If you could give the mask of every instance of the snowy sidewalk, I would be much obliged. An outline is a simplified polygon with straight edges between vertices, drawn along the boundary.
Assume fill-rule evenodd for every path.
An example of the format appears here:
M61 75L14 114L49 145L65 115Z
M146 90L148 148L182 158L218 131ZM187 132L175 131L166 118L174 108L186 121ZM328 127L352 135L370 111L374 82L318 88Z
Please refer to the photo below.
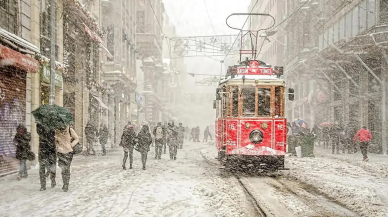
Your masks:
M346 154L348 153L343 154L342 151L338 154L332 154L331 149L325 149L321 147L315 147L317 157L323 157L327 158L340 160L360 167L369 172L374 173L375 173L376 176L388 178L388 156L379 154L368 153L369 162L363 162L362 160L363 158L360 149L357 153L353 154Z
M234 185L219 177L218 170L205 162L199 152L208 145L201 143L186 143L183 150L179 149L176 161L170 161L168 153L162 155L162 160L155 160L154 146L148 155L147 170L141 170L140 153L134 151L134 168L130 170L122 170L122 162L123 152L121 148L116 148L105 156L75 156L72 165L69 192L62 192L61 168L57 168L56 186L53 190L48 179L46 191L39 191L40 186L39 182L38 169L29 170L29 178L16 181L16 174L0 178L0 210L1 216L109 216L167 216L199 216L203 217L212 216L245 216L246 209L239 209L242 205L235 206L239 203L238 190L234 190Z

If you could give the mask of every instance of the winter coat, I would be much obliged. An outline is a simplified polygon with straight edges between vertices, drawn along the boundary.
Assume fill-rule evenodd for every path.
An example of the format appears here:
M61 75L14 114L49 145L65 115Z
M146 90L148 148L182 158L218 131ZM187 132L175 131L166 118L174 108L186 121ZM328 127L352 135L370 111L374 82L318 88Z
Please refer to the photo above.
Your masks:
M178 137L178 128L175 126L169 125L168 129L167 130L168 138L170 142L170 145L177 145Z
M153 131L153 135L155 139L155 140L160 140L161 142L164 138L165 134L164 130L165 131L162 126L156 126ZM160 128L161 128L162 132L161 137L160 139L157 138L157 129Z
M93 140L95 139L97 134L97 130L92 124L88 123L85 128L85 135L88 141L89 140Z
M39 136L39 161L48 159L51 163L56 162L56 155L55 136L55 131L53 130L48 129L42 125L41 124L37 124L37 132Z
M357 140L361 142L367 142L371 140L372 139L372 135L371 134L368 130L364 129L360 129L362 130L359 130L356 134L353 139L354 142L358 141Z
M56 148L58 153L66 154L72 152L73 152L73 147L79 142L79 138L75 131L71 128L68 125L64 131L60 130L56 130L55 133L55 140Z
M133 149L136 143L136 134L133 127L129 125L128 127L127 125L123 132L121 139L120 146L127 149Z
M109 136L109 132L106 126L105 126L101 128L99 134L99 139L101 144L106 144Z
M210 132L209 127L207 127L204 132L204 135L205 137L210 135Z
M148 152L150 150L150 146L152 142L152 138L150 133L148 127L144 126L143 127L139 133L138 136L138 148L139 152L144 153L144 152Z
M14 144L16 147L16 159L20 160L24 159L28 159L28 153L31 149L31 147L29 143L31 139L31 134L27 132L27 128L23 125L21 123L18 127L18 131L22 129L24 133L20 133L18 132L15 136L13 140Z

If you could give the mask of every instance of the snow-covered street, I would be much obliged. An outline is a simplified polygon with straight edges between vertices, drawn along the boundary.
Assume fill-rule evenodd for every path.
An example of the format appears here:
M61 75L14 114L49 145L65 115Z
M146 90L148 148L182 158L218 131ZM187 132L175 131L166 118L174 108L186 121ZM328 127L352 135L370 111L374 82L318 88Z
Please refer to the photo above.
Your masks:
M178 149L178 156L176 161L169 160L168 153L163 155L161 160L155 160L153 150L148 154L147 170L142 170L139 152L134 153L134 168L130 170L123 170L121 166L123 153L121 148L116 148L109 152L107 156L76 156L72 164L72 170L69 190L66 194L62 189L61 169L57 167L57 186L52 190L49 179L47 191L39 191L40 186L39 182L38 169L29 170L29 178L16 181L16 175L11 175L0 179L0 210L1 216L202 216L252 216L251 212L243 191L237 184L235 179L229 178L220 178L218 168L210 165L202 158L199 151L210 146L209 144L197 143L187 143L182 150Z

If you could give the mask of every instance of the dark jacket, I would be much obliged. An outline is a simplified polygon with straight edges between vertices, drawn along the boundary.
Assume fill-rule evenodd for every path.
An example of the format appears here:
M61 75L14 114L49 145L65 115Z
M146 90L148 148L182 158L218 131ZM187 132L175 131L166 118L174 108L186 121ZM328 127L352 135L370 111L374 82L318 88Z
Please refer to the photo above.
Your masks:
M37 132L39 136L39 161L44 160L50 160L50 164L56 162L56 155L55 136L55 131L53 130L48 129L42 125L41 124L37 124Z
M138 148L139 152L144 153L144 152L148 152L150 150L150 146L152 142L152 138L150 133L149 130L148 126L143 126L143 127L139 133L138 136Z
M109 132L106 126L105 126L101 128L99 134L99 139L101 144L106 144L108 139L109 133Z
M20 124L17 128L17 133L15 136L13 141L15 146L16 146L16 159L22 160L23 159L28 159L28 153L31 149L31 147L29 143L31 139L31 135L28 131L27 133L27 128L22 124Z
M85 128L85 135L88 140L93 140L95 139L97 134L97 130L92 124L88 123L87 124Z
M136 143L136 134L132 126L126 126L123 132L121 139L120 146L125 147L123 148L133 149Z

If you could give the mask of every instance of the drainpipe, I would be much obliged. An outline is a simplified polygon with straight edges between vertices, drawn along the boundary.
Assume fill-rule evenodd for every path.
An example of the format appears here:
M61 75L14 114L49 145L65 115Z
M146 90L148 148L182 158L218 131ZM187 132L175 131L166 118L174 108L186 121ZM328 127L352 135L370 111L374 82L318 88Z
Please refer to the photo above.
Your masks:
M386 123L387 125L386 108L386 74L384 73L382 73L383 77L381 84L382 92L382 134L382 149L383 155L387 155L388 154L387 151L387 130ZM388 66L388 58L385 50L382 50L382 53L385 60ZM386 69L386 67L383 68Z

